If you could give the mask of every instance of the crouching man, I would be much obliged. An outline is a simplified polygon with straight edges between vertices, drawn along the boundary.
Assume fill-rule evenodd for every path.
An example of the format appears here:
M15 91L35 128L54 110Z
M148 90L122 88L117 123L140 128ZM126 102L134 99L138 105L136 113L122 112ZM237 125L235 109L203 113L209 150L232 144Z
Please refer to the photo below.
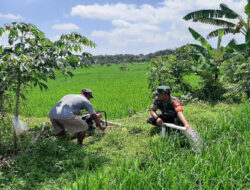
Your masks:
M90 89L85 88L81 90L81 94L73 94L65 95L51 110L49 115L53 126L54 131L56 136L64 137L66 135L65 130L66 128L71 134L76 134L78 143L82 144L83 140L85 137L87 129L89 128L87 122L81 119L83 118L80 115L82 109L83 109L87 110L96 124L101 130L105 130L105 127L101 125L100 120L97 116L91 103L90 102L90 98L94 98Z
M162 126L164 122L165 123L172 123L178 125L184 126L188 129L190 129L191 128L188 123L184 116L183 112L183 108L181 103L179 99L170 95L170 90L171 90L169 86L159 86L155 89L157 90L153 93L156 95L154 102L151 107L150 114L151 115L147 120L147 122L153 125L160 126ZM162 113L158 115L156 111L159 109Z

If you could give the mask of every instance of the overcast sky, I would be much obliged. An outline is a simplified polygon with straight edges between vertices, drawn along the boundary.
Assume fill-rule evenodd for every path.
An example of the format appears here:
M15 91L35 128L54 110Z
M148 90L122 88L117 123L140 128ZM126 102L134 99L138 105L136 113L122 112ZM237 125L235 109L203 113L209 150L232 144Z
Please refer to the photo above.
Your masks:
M205 36L216 27L210 25L185 21L182 18L188 13L196 10L205 9L218 9L220 3L224 3L240 14L245 18L244 7L247 3L247 0L124 0L122 1L110 0L14 0L0 0L0 28L6 23L17 22L22 22L31 23L35 25L44 32L46 36L52 40L58 39L61 34L65 33L76 32L80 33L97 44L96 49L86 49L86 51L95 55L104 54L145 54L166 49L172 49L188 43L193 43L195 42L188 30L189 26ZM244 42L244 36L240 34L235 35L228 35L223 37L223 45L227 44L229 40L234 37L239 43ZM0 44L7 45L6 34L0 40ZM208 41L215 47L217 39L213 39Z

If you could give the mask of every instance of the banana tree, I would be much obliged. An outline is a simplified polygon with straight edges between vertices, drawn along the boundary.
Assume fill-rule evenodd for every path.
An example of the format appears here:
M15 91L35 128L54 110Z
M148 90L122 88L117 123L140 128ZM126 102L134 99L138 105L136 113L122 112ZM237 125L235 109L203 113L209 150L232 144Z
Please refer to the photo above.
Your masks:
M95 47L94 43L78 33L73 33L61 36L61 37L58 41L52 42L48 39L42 31L32 24L20 23L15 23L9 24L5 24L4 27L0 27L0 38L4 32L8 32L8 41L9 45L8 47L0 46L0 95L1 95L7 90L15 91L16 99L14 115L18 118L19 112L20 95L22 97L21 91L30 86L38 86L42 89L47 89L46 83L48 78L55 79L55 74L56 70L60 70L63 74L72 76L72 72L70 72L69 68L75 68L85 66L84 60L88 59L92 56L87 53L77 54L77 52L82 52L82 47L85 46ZM14 133L14 147L16 151L17 145L16 136Z
M207 77L212 74L214 75L214 80L216 81L218 80L220 64L224 59L224 47L221 46L221 42L224 31L221 29L219 32L218 40L216 49L213 49L209 42L197 32L193 29L189 27L189 30L195 40L201 43L201 45L193 44L189 44L192 46L198 51L195 55L196 60L198 64L198 66L193 70L195 70L201 74L204 78Z
M195 11L190 13L183 17L184 20L191 20L194 22L198 22L205 23L218 26L221 26L222 28L214 30L208 34L207 38L218 36L221 29L223 29L224 33L224 35L226 34L233 33L231 34L242 33L245 37L245 42L248 43L250 42L250 0L248 0L248 2L246 6L245 7L245 12L247 16L247 20L244 20L242 16L231 9L226 5L224 4L220 4L220 9L207 9ZM235 22L231 22L227 20L229 19L238 20Z

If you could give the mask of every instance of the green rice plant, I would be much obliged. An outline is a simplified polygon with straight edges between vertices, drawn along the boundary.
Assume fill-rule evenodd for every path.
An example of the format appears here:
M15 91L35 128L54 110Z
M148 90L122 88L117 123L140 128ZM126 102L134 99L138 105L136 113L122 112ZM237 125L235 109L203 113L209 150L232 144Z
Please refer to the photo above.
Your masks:
M91 88L95 97L92 101L95 110L103 110L107 111L109 118L117 118L129 115L129 107L137 112L149 106L150 104L149 96L150 92L147 88L146 71L147 63L133 65L131 64L125 64L129 70L123 71L119 70L119 65L112 65L109 67L95 65L91 68L82 70L78 69L74 71L74 77L70 78L66 78L58 73L56 81L50 80L48 83L48 90L42 92L37 87L27 92L27 96L26 105L22 107L22 115L29 116L42 117L47 116L51 108L66 94L79 94L82 88Z

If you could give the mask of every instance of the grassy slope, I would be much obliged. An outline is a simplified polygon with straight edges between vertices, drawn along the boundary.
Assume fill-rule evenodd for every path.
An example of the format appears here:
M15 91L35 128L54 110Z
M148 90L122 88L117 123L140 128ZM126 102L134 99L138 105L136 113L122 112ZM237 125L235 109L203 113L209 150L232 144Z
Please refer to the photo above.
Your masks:
M181 134L169 134L165 140L161 140L159 131L144 122L149 113L144 111L134 116L117 120L116 121L124 124L124 127L115 127L111 130L103 134L98 130L94 136L89 137L84 141L89 145L86 147L79 147L75 141L69 142L63 140L59 140L52 136L40 139L38 143L31 145L28 149L21 147L23 152L10 163L10 167L5 166L0 173L0 188L7 189L63 189L115 189L234 189L249 189L249 161L248 157L249 153L249 132L248 128L250 124L250 104L245 104L232 106L221 104L212 107L208 105L197 103L198 104L185 106L185 113L190 122L200 133L205 143L205 146L201 154L197 154L191 150L185 136ZM23 144L30 140L27 136L22 138Z

